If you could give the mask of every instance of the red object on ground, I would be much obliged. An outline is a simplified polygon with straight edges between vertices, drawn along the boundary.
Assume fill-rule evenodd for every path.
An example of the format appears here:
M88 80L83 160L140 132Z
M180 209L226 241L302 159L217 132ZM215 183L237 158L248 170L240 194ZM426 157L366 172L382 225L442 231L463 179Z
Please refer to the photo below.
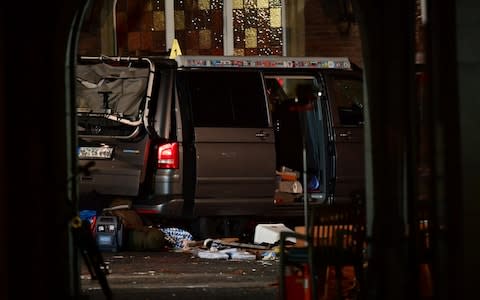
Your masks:
M308 265L304 264L301 268L297 267L290 267L290 272L287 272L285 279L285 299L290 300L301 300L299 299L307 300L311 300L311 285Z

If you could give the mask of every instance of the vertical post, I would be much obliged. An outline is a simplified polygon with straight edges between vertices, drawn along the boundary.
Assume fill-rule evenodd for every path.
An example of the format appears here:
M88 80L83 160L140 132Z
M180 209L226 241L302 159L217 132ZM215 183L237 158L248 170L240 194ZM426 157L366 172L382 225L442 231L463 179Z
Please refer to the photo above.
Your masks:
M412 292L409 286L408 249L405 237L405 208L410 198L414 196L407 180L412 171L408 158L410 154L409 142L409 103L415 100L414 85L414 44L415 0L398 0L385 3L373 0L363 1L358 0L353 3L359 17L365 70L366 105L368 114L366 119L368 132L366 149L368 153L366 157L367 181L367 213L369 227L369 265L367 277L369 299L385 299L396 300L409 299Z
M117 54L116 33L116 13L115 15L116 0L108 0L103 2L102 9L100 15L100 20L101 50L103 55L108 55L113 56Z
M6 189L0 191L2 206L0 217L4 226L0 228L2 240L2 254L8 254L8 258L2 257L0 266L8 287L0 285L0 299L78 299L80 282L78 252L73 246L70 221L75 211L76 176L75 144L74 85L73 72L79 28L83 17L83 12L89 1L75 1L31 2L26 8L23 2L10 2L8 11L0 8L0 42L2 46L0 50L0 78L5 78L7 83L0 90L2 109L0 113L4 124L9 124L7 129L1 128L0 136L2 145L13 145L2 149L1 169ZM37 68L38 74L30 80L24 81L25 72L34 64ZM9 28L14 28L20 32L28 32L35 28L39 34L23 35L14 34ZM27 135L14 129L30 124ZM22 12L22 18L18 14L11 12ZM32 56L32 46L36 49Z
M307 180L307 166L306 151L306 147L305 130L303 130L302 135L303 135L302 140L302 149L303 169L303 189L304 197L303 195L304 201L304 224L306 232L307 232L308 228L308 201Z
M224 19L223 26L224 24L223 30L224 38L223 36L224 48L224 55L233 55L234 53L233 20L233 9L232 2L234 1L224 1L224 16L223 21Z
M172 45L172 43L175 38L174 14L174 5L173 1L165 1L165 22L166 46L168 51L168 47Z

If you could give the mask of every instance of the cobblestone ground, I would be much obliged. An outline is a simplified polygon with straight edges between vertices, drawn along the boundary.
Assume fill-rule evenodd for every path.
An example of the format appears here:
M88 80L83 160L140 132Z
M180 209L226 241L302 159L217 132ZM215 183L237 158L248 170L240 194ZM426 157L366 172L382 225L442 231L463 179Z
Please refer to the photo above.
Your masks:
M249 260L242 261L219 259L209 259L199 258L189 252L177 252L164 250L156 252L133 252L103 253L104 260L108 265L111 273L107 276L108 284L113 294L115 299L244 299L253 297L260 297L265 300L270 299L277 299L278 289L278 261ZM81 287L84 294L90 296L90 299L102 299L102 291L98 280L92 280L89 271L84 264L81 274Z
M108 284L113 294L115 300L126 299L211 299L226 299L230 300L241 299L247 299L278 300L279 294L278 280L279 264L278 260L244 260L208 259L200 258L189 252L183 252L167 250L155 252L131 252L103 253L104 261L108 264L111 273L107 276ZM98 281L92 280L87 268L83 264L81 275L82 293L90 299L105 299ZM345 299L349 299L349 292L354 284L352 268L345 268L344 273L343 287ZM326 287L327 291L323 300L334 299L335 292L334 271L330 270Z

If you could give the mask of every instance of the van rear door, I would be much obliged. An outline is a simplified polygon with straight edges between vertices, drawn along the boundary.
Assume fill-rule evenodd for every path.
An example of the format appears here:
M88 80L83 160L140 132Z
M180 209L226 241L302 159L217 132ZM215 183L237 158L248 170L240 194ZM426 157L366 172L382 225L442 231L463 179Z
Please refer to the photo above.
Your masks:
M152 135L157 139L167 139L170 131L170 102L167 92L162 93L166 88L158 88L161 81L163 74L177 68L173 60L159 60L155 65L149 58L119 57L110 58L104 57L82 57L76 66L76 99L78 150L78 164L81 169L91 167L79 176L79 190L82 198L89 195L139 197L144 191L145 182L149 182L146 172L147 167L146 162L150 154ZM152 92L155 78L156 92ZM160 67L157 72L155 66Z
M258 202L263 201L267 204L273 205L273 195L275 188L275 150L273 130L271 126L263 84L260 72L247 70L189 69L179 71L178 75L182 93L188 97L191 107L193 121L196 157L196 210L201 206L201 199L210 199L208 207L209 213L236 214L251 213L255 208L259 208ZM252 206L247 204L254 202L258 204ZM198 215L203 213L197 210Z

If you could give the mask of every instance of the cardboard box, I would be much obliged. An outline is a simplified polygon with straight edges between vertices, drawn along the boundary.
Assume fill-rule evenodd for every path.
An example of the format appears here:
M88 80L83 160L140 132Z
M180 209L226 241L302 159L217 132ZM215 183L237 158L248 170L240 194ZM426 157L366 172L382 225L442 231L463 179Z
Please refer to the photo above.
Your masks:
M296 200L299 196L300 195L290 193L282 192L278 190L276 190L274 196L274 204L280 205L281 204L287 204L296 202Z
M278 186L278 190L281 192L291 193L296 194L301 194L303 191L302 184L298 181L280 181Z
M299 174L298 172L290 171L276 171L276 175L279 176L282 181L294 181L298 180L299 176Z
M258 224L255 229L254 242L256 244L263 244L261 243L273 244L277 243L280 239L280 232L285 231L293 232L294 231L283 224L279 223L277 224ZM292 241L290 242L295 243L295 238L287 238L287 241Z

